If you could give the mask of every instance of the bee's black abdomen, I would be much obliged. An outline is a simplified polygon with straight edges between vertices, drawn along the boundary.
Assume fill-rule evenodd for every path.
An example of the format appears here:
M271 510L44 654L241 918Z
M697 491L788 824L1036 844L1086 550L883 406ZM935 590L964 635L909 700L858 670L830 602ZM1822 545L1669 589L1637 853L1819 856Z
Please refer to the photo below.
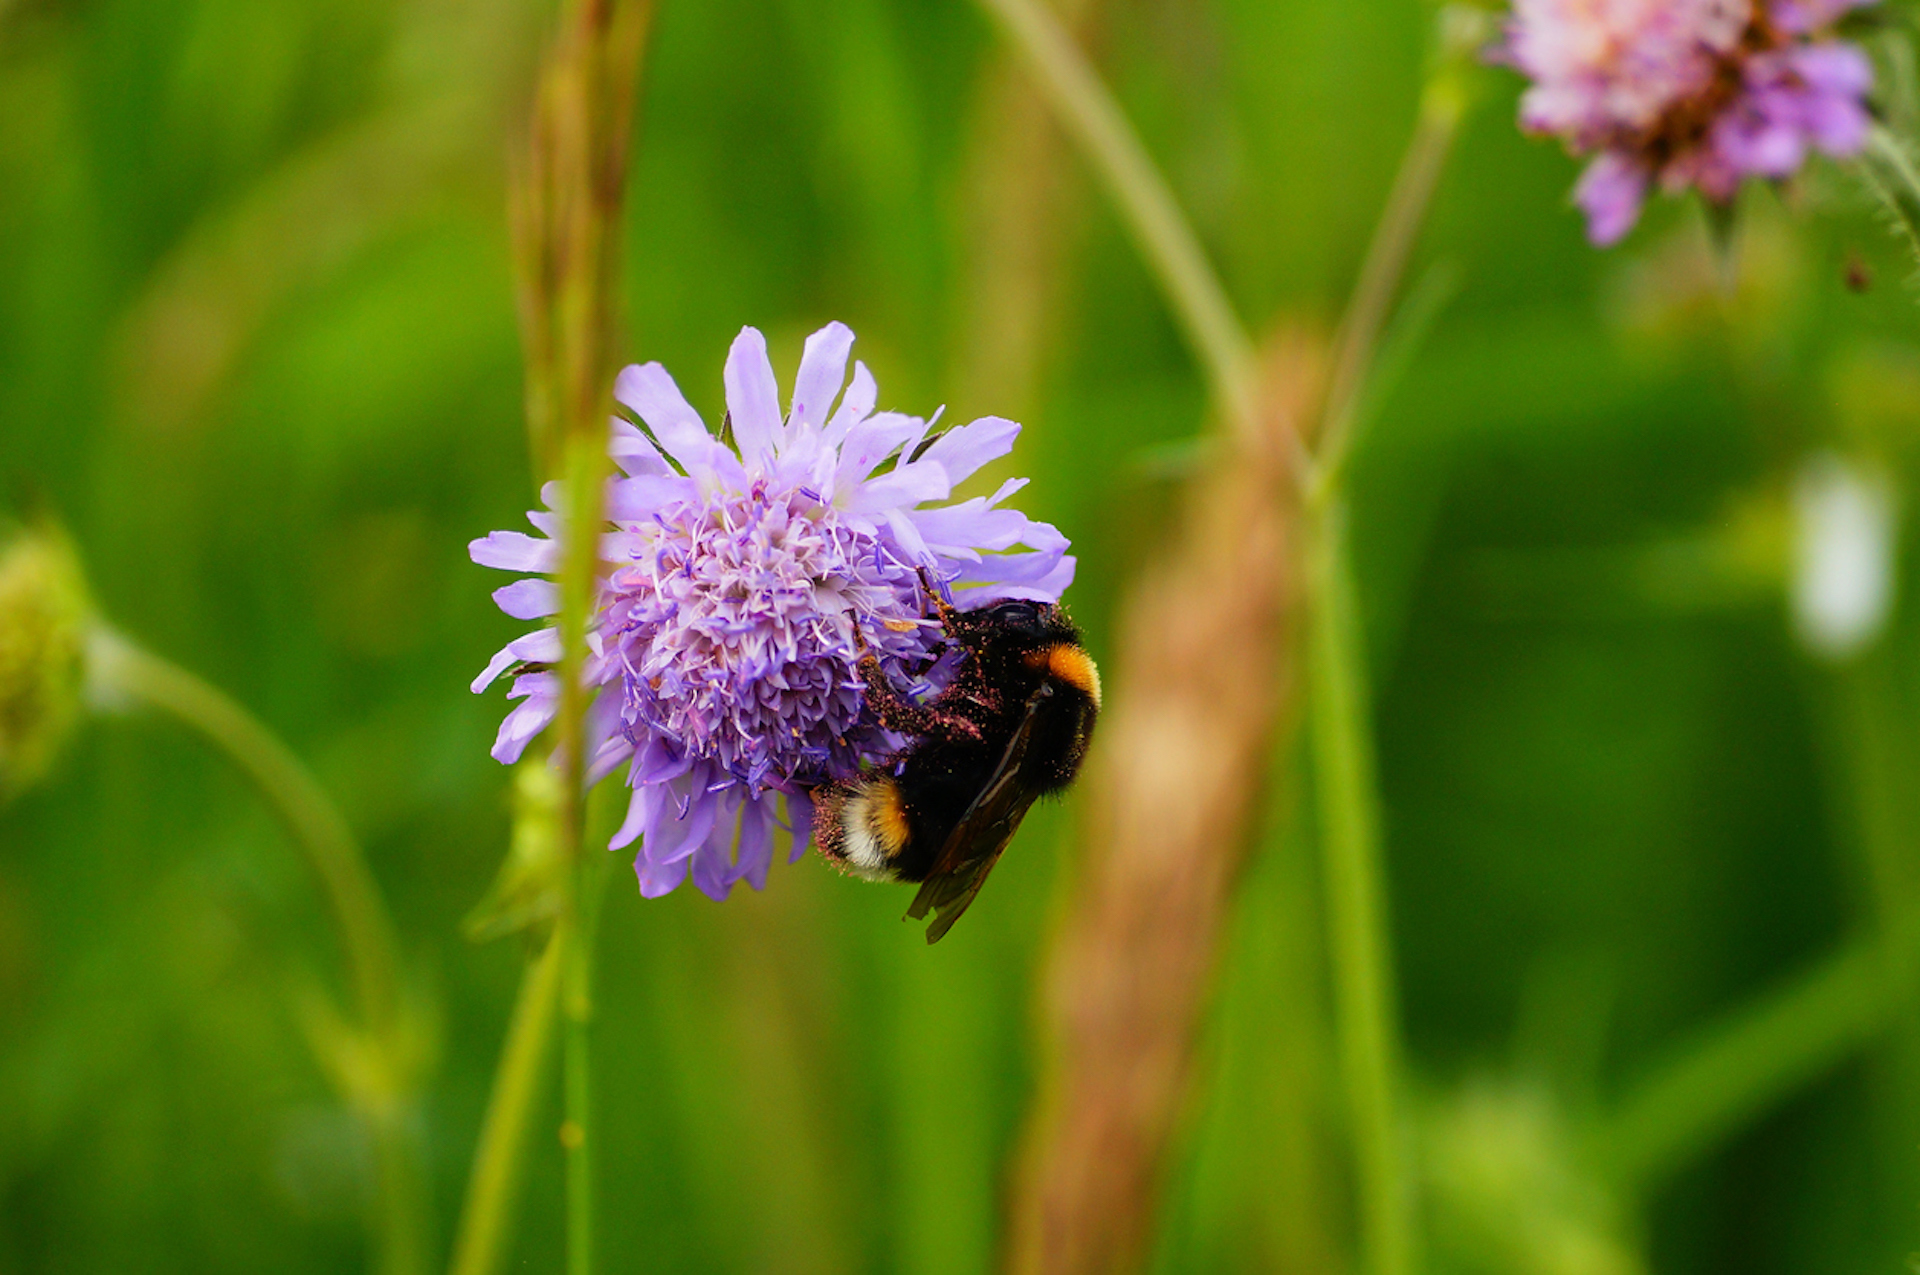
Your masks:
M995 763L977 750L951 751L933 749L908 758L897 781L905 798L912 835L898 866L899 880L920 883L932 871L951 832L969 808Z

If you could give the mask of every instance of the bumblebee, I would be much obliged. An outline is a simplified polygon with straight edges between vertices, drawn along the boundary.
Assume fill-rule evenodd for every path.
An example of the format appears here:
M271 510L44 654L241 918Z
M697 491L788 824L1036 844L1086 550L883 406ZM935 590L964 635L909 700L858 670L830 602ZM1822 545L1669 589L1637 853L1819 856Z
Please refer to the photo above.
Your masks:
M958 611L927 588L947 639L965 652L953 681L929 703L918 706L896 690L872 653L864 650L858 665L866 700L886 728L911 737L911 742L890 761L847 781L838 781L813 789L815 846L843 870L866 879L920 883L906 917L918 921L933 913L926 941L939 941L970 905L1035 799L1067 788L1080 767L1100 708L1100 677L1074 626L1057 605L1009 599L974 611Z

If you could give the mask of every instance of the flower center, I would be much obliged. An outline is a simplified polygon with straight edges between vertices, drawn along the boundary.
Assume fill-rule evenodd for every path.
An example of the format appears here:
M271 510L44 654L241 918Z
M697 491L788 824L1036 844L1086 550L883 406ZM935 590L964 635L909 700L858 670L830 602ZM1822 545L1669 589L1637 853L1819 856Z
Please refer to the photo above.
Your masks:
M1676 100L1652 124L1637 136L1629 135L1626 141L1642 150L1656 172L1677 157L1701 145L1716 122L1743 91L1746 62L1754 56L1782 47L1788 41L1758 6L1739 40L1725 52L1712 52L1712 72L1703 86L1695 92Z
M665 735L691 756L711 761L757 790L812 783L851 772L879 743L878 727L864 708L856 670L855 623L878 652L898 660L925 657L927 640L918 632L896 633L884 622L916 619L914 571L872 533L849 526L806 491L770 492L763 480L746 493L718 493L704 502L681 502L630 528L628 561L616 562L601 592L605 657L620 676L622 719L629 739L645 729Z

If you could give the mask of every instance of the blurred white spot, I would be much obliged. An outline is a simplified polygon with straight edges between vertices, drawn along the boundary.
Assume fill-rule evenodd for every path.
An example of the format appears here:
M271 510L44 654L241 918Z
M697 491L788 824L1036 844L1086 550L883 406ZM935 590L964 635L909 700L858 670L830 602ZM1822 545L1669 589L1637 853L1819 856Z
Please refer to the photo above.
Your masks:
M1884 626L1892 604L1897 515L1891 482L1876 468L1860 465L1825 451L1812 457L1804 466L1795 488L1796 537L1792 601L1798 633L1808 648L1821 657L1838 660L1852 656L1870 644Z

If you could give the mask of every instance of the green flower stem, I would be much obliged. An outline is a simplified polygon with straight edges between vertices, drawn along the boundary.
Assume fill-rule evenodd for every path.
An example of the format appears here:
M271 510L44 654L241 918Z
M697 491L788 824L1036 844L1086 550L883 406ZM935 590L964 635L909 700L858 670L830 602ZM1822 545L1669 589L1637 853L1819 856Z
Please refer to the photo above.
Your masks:
M1912 990L1911 973L1890 981L1877 940L1858 941L1754 1005L1707 1029L1628 1093L1595 1137L1599 1161L1623 1187L1644 1197L1673 1174L1805 1083L1833 1066L1880 1030Z
M384 1275L423 1275L437 1260L430 1251L431 1188L427 1176L425 1154L414 1126L410 1104L396 1100L373 1103L365 1117L370 1125L379 1191L373 1209L380 1236L380 1269Z
M1359 410L1374 367L1375 353L1418 234L1463 117L1466 100L1454 74L1444 73L1432 77L1423 93L1418 119L1369 247L1337 336L1322 425L1309 482L1310 492L1325 493L1337 484L1352 446Z
M566 528L561 575L562 692L555 737L562 774L558 832L560 857L567 886L561 922L569 937L560 975L564 1014L564 1132L568 1275L592 1275L592 1183L589 1135L590 970L592 955L583 878L598 866L583 856L586 809L585 713L588 698L584 683L587 629L598 562L598 534L576 534L571 529L603 527L604 472L607 464L604 406L598 410L599 432L572 431L567 439Z
M592 1268L593 1198L592 1148L588 1139L591 1122L590 1024L591 947L584 937L570 949L565 991L564 1082L565 1121L561 1129L565 1156L568 1249L567 1254L569 1275L589 1275Z
M1411 1192L1403 1149L1398 1075L1400 1060L1375 775L1360 629L1347 551L1344 508L1335 497L1308 506L1307 576L1310 599L1307 637L1308 735L1320 838L1336 1027L1355 1153L1362 1271L1369 1275L1408 1275L1414 1268Z
M1122 112L1065 29L1040 0L978 0L1032 65L1038 84L1107 187L1146 262L1155 273L1176 318L1206 371L1215 399L1227 413L1238 436L1251 441L1257 424L1252 346L1221 283L1174 198Z
M1359 1204L1361 1268L1368 1275L1409 1275L1418 1263L1408 1153L1401 1143L1401 1053L1365 661L1366 645L1349 559L1344 486L1345 468L1373 382L1381 338L1467 103L1459 72L1461 50L1473 42L1445 40L1437 66L1422 95L1419 116L1340 325L1316 451L1304 476L1306 525L1308 740L1320 837L1336 1033L1347 1093ZM1437 287L1400 323L1406 344L1417 341L1442 291Z
M247 776L306 856L326 896L345 957L363 1028L378 1056L378 1073L351 1097L369 1123L379 1168L381 1267L391 1275L410 1275L427 1267L425 1191L419 1150L406 1127L404 1098L412 1084L400 1004L397 940L377 884L349 827L314 776L276 735L233 699L189 671L143 649L103 626L90 634L89 675L106 696L124 696L169 713L207 738Z
M564 479L559 625L561 694L553 735L561 780L555 831L562 899L551 946L531 972L497 1085L498 1137L483 1141L469 1200L472 1270L491 1270L498 1251L524 1123L557 997L566 1014L564 1082L568 1258L569 1275L589 1275L592 1268L592 1192L589 1087L593 882L602 867L583 858L587 765L584 724L589 695L582 678L599 559L614 358L618 342L618 288L630 131L640 60L653 15L653 0L565 0L541 70L524 170L512 193L531 443L539 466Z
M593 1016L593 955L610 854L591 852L580 857L575 888L578 935L569 949L563 996L565 1023L564 1123L561 1138L566 1151L568 1257L569 1275L588 1275L591 1269L594 1199L592 1166L591 1115L590 1027Z
M391 1023L396 1006L397 968L394 934L375 883L349 827L312 774L282 741L235 701L189 671L144 650L112 631L98 630L93 637L90 652L91 672L100 682L174 715L213 742L247 775L306 854L326 893L351 970L357 996L371 1026Z
M571 919L564 915L557 922L539 955L526 966L481 1130L450 1269L453 1275L493 1275L505 1260L528 1125L542 1085L554 1023L559 1008L567 954L573 938Z

